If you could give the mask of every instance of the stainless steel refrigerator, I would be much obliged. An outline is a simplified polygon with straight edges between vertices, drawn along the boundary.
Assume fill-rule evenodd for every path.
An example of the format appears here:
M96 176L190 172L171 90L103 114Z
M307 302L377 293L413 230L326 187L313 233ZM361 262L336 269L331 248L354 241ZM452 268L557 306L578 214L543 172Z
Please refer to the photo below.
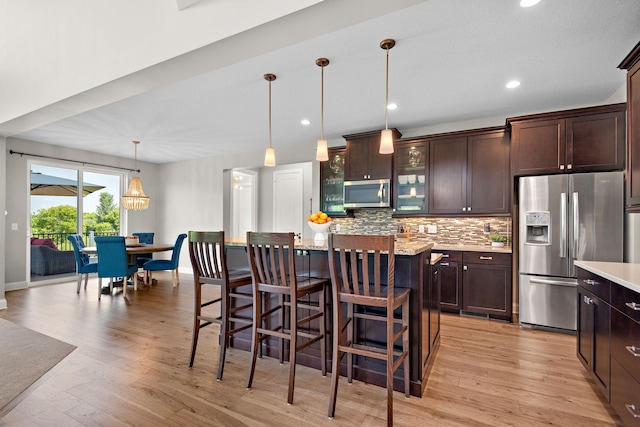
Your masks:
M577 282L573 260L612 261L622 262L623 258L623 243L624 181L622 172L593 173L526 177L519 178L519 322L524 325L534 325L576 331L577 297Z

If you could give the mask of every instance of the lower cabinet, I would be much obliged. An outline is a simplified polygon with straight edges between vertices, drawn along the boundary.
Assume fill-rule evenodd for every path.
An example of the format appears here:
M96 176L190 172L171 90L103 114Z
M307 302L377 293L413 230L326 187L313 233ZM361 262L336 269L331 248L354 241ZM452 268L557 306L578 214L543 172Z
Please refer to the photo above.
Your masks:
M512 312L512 279L511 254L505 253L483 252L470 252L463 252L463 263L462 310L467 312L483 314L505 320L511 320Z
M590 372L595 382L607 400L610 400L609 384L610 380L609 342L610 338L609 333L611 310L608 302L604 301L582 287L578 285L578 313L577 356L586 369Z
M614 282L577 267L578 287L578 307L577 356L591 375L604 397L610 401L612 407L622 420L625 426L640 426L640 294Z
M438 272L440 283L440 307L443 312L451 312L459 314L462 309L462 251L439 251L433 250L434 253L441 253L442 257L439 263Z

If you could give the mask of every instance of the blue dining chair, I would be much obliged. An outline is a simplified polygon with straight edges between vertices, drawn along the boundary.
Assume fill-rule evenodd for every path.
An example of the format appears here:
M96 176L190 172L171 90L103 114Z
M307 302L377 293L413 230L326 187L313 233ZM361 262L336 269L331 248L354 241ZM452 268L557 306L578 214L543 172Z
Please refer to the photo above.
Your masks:
M77 292L79 294L83 275L84 275L84 285L85 291L87 286L88 278L89 273L97 273L98 269L98 262L90 262L90 257L86 254L82 253L81 249L85 247L84 240L80 234L73 234L66 237L71 242L73 249L77 267L76 269L78 277L77 282Z
M128 260L126 252L125 240L125 236L104 236L95 238L98 260L99 295L101 295L102 282L102 278L109 278L111 286L114 278L123 278L123 293L126 297L127 285L127 278L132 277L134 286L134 290L137 290L137 264L128 264Z
M180 252L183 241L187 236L187 234L183 233L178 236L173 249L171 260L155 260L147 261L143 266L145 273L145 279L146 283L152 283L152 271L159 271L170 270L172 273L172 279L173 287L176 287L180 283L179 281L178 268Z
M134 236L138 236L139 243L144 244L154 244L154 232L135 232L131 234ZM145 263L153 259L152 253L144 253L142 254L138 254L136 258L137 264L140 269Z

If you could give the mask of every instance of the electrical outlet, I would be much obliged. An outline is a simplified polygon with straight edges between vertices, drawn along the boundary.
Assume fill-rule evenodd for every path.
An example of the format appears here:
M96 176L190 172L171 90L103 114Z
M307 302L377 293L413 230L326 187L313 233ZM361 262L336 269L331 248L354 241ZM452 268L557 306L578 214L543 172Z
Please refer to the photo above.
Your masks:
M436 234L437 232L437 225L428 225L427 232L430 234Z
M341 228L341 225L339 224L335 224L335 230L336 232L340 232Z
M11 223L11 230L15 231L18 230L18 223Z
M425 228L424 225L419 225L419 233L423 233L425 232Z

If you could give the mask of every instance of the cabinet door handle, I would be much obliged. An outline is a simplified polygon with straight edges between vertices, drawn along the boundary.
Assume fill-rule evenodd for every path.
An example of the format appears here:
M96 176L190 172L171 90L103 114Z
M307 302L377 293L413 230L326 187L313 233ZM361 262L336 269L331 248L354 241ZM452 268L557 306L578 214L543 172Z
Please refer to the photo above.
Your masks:
M463 265L463 270L467 271L468 269L469 268L465 265L464 267Z
M635 418L640 418L640 412L637 412L639 408L638 407L638 406L631 404L625 404L626 409L630 412L634 419Z
M490 256L480 256L479 259L482 260L491 260L494 259Z
M640 304L633 302L626 302L625 305L635 311L640 311Z
M448 254L442 254L442 257L444 258L448 258L451 256Z
M588 305L592 303L593 300L589 297L585 295L583 297L583 301Z
M463 207L462 210L464 212L466 212L466 207Z
M559 168L560 170L564 170L564 165L561 164Z
M591 279L583 279L583 283L587 284L592 286L597 285L600 283L596 281Z
M471 207L467 207L467 210L468 212L472 210Z
M440 265L443 266L449 266L450 264L448 262L446 263L441 262Z
M571 170L572 168L572 164L568 164L567 166L567 170Z
M627 351L628 351L635 357L640 357L640 348L639 348L635 346L626 346Z

